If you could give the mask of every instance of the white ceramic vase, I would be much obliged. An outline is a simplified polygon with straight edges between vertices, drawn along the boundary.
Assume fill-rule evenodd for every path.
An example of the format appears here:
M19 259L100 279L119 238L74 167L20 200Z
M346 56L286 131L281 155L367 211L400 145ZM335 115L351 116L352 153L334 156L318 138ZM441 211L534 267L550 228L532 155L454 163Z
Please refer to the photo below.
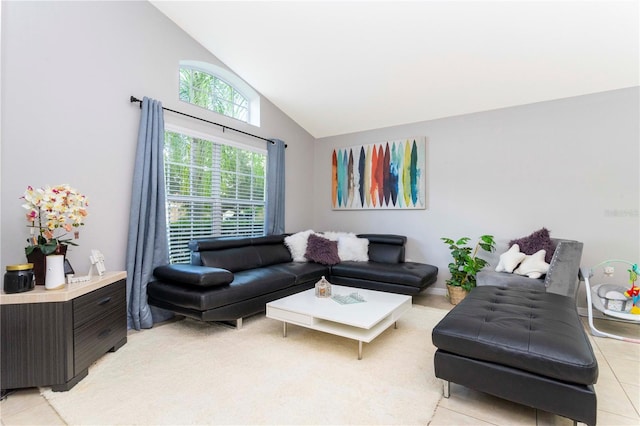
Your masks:
M65 284L64 265L64 255L47 255L46 258L46 267L45 290L54 290L62 288Z

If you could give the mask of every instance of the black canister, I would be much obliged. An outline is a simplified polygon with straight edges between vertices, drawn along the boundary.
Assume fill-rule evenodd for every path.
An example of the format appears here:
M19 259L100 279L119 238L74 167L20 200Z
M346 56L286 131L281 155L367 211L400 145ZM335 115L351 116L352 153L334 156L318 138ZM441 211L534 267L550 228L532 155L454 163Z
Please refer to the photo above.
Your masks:
M4 276L4 289L5 293L18 293L33 290L35 286L35 282L33 268L33 263L25 263L27 264L7 265L6 268L6 272Z

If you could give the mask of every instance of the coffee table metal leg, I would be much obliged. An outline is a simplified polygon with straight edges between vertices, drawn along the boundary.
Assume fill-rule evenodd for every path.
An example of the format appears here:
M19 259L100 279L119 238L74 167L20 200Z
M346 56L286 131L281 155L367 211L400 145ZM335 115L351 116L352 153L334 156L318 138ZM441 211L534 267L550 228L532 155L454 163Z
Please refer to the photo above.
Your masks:
M287 337L287 322L283 322L283 337Z
M362 341L358 341L358 360L361 360L362 358L362 353L363 343Z

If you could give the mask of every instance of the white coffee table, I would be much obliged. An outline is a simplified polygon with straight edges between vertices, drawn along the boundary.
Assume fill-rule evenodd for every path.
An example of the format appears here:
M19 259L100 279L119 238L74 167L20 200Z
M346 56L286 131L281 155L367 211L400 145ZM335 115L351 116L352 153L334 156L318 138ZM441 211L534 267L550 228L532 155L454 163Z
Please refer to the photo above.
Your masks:
M362 342L369 343L393 324L395 325L398 318L412 306L411 296L348 287L336 285L332 285L332 294L348 295L357 291L367 302L348 304L341 304L329 298L319 298L315 296L315 290L311 289L267 303L266 308L266 317L283 321L283 336L287 337L287 324L293 324L356 340L358 341L358 359L362 359Z

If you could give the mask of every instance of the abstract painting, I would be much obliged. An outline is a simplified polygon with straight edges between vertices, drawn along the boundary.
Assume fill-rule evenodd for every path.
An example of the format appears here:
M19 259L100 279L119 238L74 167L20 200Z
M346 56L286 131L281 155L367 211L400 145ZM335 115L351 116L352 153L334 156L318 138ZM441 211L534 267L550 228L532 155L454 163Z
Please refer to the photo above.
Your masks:
M370 209L426 209L426 178L425 141L423 136L398 140L344 148L334 149L331 155L331 202L333 210Z

